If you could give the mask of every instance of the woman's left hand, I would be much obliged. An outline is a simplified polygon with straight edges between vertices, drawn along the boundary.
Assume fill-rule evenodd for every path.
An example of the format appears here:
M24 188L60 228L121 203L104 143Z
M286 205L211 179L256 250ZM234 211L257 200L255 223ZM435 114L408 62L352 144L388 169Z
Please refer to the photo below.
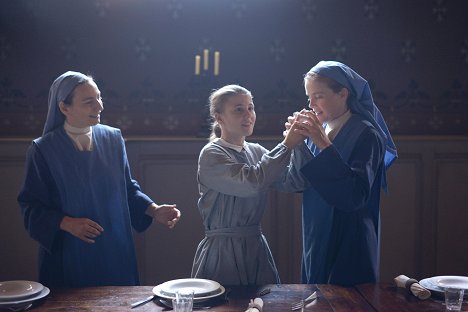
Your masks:
M152 203L147 210L147 214L151 216L160 223L166 225L170 228L173 228L179 220L181 216L181 212L177 209L175 204L170 204L172 205L166 204L159 205Z

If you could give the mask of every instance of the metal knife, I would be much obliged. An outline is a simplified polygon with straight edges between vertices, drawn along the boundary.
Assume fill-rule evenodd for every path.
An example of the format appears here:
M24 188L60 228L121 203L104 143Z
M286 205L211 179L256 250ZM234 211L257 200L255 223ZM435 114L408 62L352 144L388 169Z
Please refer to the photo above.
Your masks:
M142 300L132 303L131 306L132 309L147 303L151 301L155 298L155 295L151 295L153 296L150 296Z

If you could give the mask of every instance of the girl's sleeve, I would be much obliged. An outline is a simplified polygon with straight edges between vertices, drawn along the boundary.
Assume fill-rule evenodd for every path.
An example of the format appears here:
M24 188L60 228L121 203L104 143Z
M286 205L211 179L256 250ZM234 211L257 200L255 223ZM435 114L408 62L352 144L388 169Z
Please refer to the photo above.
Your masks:
M305 142L298 145L293 149L290 162L282 177L273 185L275 189L285 192L300 192L304 190L310 186L310 183L301 171L301 168L306 164L314 157L311 152L305 143Z
M199 158L198 179L200 185L224 194L242 197L254 196L260 191L268 189L282 174L289 163L291 152L284 144L280 143L273 149L269 151L259 146L263 154L258 162L252 166L245 163L239 162L228 152L223 148L217 145L213 144L206 146L202 151Z

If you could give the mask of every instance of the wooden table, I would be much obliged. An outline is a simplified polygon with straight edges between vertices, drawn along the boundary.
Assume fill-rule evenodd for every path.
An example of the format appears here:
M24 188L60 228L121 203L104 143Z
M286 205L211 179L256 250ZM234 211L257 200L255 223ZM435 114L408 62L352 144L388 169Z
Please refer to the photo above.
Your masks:
M303 311L386 311L390 312L419 311L429 312L434 311L445 311L445 307L440 298L431 298L427 300L420 300L410 294L406 290L397 288L391 284L365 284L352 287L344 287L328 285L282 284L280 285L269 285L261 287L225 287L229 292L227 303L204 310L221 312L236 311L245 311L251 298L255 297L258 291L266 287L270 288L271 292L263 296L264 312L291 311L291 304L309 295L314 291L318 291L318 299ZM30 311L110 311L114 312L123 311L141 312L146 311L172 311L157 304L156 300L131 310L130 304L134 302L147 297L152 294L152 286L135 286L133 287L96 287L76 289L52 289L50 295L36 303ZM463 308L468 310L468 303L465 302Z

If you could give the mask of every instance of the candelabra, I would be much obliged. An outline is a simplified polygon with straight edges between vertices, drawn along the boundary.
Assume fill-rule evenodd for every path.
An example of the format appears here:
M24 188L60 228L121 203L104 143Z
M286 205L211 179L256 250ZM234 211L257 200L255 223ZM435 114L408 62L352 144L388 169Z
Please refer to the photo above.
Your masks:
M213 56L213 69L210 71L210 52L208 49L204 49L202 55L196 55L195 58L195 70L190 82L190 92L191 96L188 101L201 103L201 114L199 130L196 135L199 137L208 137L211 130L211 119L209 109L208 97L213 90L220 87L220 82L219 78L220 70L220 51L214 51ZM203 63L202 61L202 57L203 55Z

